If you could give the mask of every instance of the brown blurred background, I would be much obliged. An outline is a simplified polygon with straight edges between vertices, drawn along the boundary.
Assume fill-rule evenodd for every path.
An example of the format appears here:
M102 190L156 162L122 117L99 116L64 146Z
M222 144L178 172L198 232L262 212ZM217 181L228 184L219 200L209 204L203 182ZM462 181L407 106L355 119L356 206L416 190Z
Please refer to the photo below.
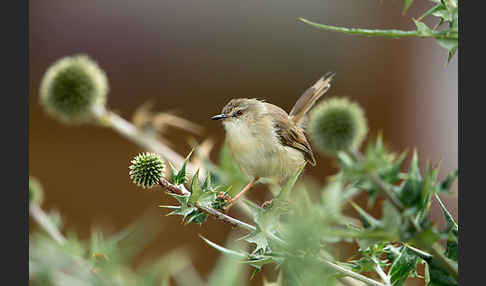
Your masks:
M231 97L260 97L289 111L300 94L327 71L337 72L329 95L350 97L365 107L372 136L381 130L388 145L395 151L417 147L423 163L427 160L441 163L440 179L457 167L458 118L457 113L457 54L446 67L446 51L437 46L433 40L367 38L317 30L298 21L298 17L333 25L372 28L415 29L411 17L418 17L430 4L426 1L416 1L405 16L401 15L403 1L310 0L302 1L262 1L188 0L184 1L156 0L131 1L127 0L75 1L44 0L30 2L30 40L29 173L41 180L46 194L45 209L57 208L62 214L68 229L75 229L83 238L87 237L93 225L101 224L115 231L123 228L147 210L173 202L159 191L144 191L131 183L128 176L128 162L140 149L111 130L88 125L66 126L47 116L38 103L39 82L47 67L60 57L84 52L99 63L108 75L111 90L107 105L125 118L130 119L135 109L149 99L154 100L156 111L175 110L180 115L205 127L204 136L195 137L199 142L209 135L217 141L211 157L216 159L224 136L222 125L208 119L218 112ZM198 269L205 277L220 254L197 238L200 233L218 243L223 243L230 230L227 226L210 220L204 229L196 225L182 226L179 217L165 217L166 211L157 209L164 231L143 255L155 258L176 247L187 246ZM307 170L306 174L322 181L336 170L330 158L320 156L317 167ZM188 133L174 130L168 138L179 153L185 154L191 149L187 143ZM457 219L457 198L444 196L445 202ZM268 196L264 188L261 194L251 194L251 198L261 200ZM442 225L442 220L434 202L433 217ZM262 280L260 274L253 281L258 286ZM37 227L31 222L31 231Z

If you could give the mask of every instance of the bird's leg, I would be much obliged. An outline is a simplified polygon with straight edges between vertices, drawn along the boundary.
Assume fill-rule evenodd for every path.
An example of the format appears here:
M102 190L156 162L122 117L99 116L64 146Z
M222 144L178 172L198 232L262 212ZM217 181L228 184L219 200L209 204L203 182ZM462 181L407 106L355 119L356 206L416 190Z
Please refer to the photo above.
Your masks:
M224 206L224 211L226 212L252 187L259 179L259 177L255 177L234 197L231 200L229 204L225 207Z

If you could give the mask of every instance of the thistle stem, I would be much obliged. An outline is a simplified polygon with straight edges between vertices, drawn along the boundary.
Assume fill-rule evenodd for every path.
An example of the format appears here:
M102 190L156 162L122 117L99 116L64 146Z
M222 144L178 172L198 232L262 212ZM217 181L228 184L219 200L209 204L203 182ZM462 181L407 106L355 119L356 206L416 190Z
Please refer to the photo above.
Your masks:
M375 270L386 285L391 286L391 283L389 278L380 266L379 263L379 261L374 257L372 257L373 262L376 264L375 269Z
M110 127L121 135L138 145L152 152L156 152L172 163L176 168L180 168L184 162L184 158L176 152L155 138L141 131L131 123L120 116L102 107L98 107L92 110L95 117L102 125ZM196 171L192 164L188 163L187 167L190 173ZM201 172L203 176L205 172Z
M372 286L389 286L387 285L379 282L369 278L365 276L348 269L345 268L333 262L327 260L323 258L319 258L320 261L326 264L335 270L345 275Z
M198 204L194 206L220 220L228 223L233 226L237 226L244 229L251 231L255 231L256 227L247 223L243 222L225 214L213 208ZM167 192L178 195L183 196L189 196L191 193L186 189L184 185L175 185L170 182L165 178L161 178L159 183L162 187L166 189Z
M58 243L62 245L66 242L66 238L61 234L57 227L53 224L51 220L48 216L39 206L35 204L31 204L29 208L30 215L47 234Z
M316 23L303 18L299 18L300 21L305 23L316 28L326 30L339 32L352 35L375 36L389 37L393 38L408 37L418 37L422 38L431 37L437 39L458 40L458 32L442 31L432 31L430 35L424 36L421 32L417 30L409 31L405 31L393 29L371 29L351 28L339 27L328 25Z

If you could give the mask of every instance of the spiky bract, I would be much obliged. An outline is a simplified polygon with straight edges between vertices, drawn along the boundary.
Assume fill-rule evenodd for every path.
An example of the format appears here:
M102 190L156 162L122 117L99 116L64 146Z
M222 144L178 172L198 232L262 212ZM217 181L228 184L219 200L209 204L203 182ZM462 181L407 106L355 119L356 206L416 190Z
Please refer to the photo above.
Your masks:
M155 185L159 184L160 179L164 168L164 163L160 156L154 153L147 153L141 153L131 160L131 164L129 167L130 171L129 172L130 177L135 184L144 188L150 188Z
M310 136L319 151L326 154L332 155L339 151L349 151L356 150L360 146L366 135L368 130L366 118L363 111L359 105L350 101L346 98L332 98L322 102L311 111L309 130Z
M78 55L70 57L65 57L57 61L49 67L42 79L40 90L40 102L46 108L47 113L67 123L78 123L87 121L91 118L93 109L97 106L102 106L106 103L106 99L109 88L107 79L103 70L92 60L88 56L82 55Z

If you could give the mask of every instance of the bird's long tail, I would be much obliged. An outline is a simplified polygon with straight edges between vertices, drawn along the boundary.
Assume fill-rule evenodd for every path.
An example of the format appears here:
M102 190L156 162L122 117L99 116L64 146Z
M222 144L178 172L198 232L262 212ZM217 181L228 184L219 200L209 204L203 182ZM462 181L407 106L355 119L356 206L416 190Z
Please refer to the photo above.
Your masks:
M330 88L330 83L335 74L336 73L331 72L327 72L324 76L319 79L314 85L306 90L297 101L293 107L289 114L290 119L295 122L298 126L302 125L306 114L313 106L317 100L323 96Z

